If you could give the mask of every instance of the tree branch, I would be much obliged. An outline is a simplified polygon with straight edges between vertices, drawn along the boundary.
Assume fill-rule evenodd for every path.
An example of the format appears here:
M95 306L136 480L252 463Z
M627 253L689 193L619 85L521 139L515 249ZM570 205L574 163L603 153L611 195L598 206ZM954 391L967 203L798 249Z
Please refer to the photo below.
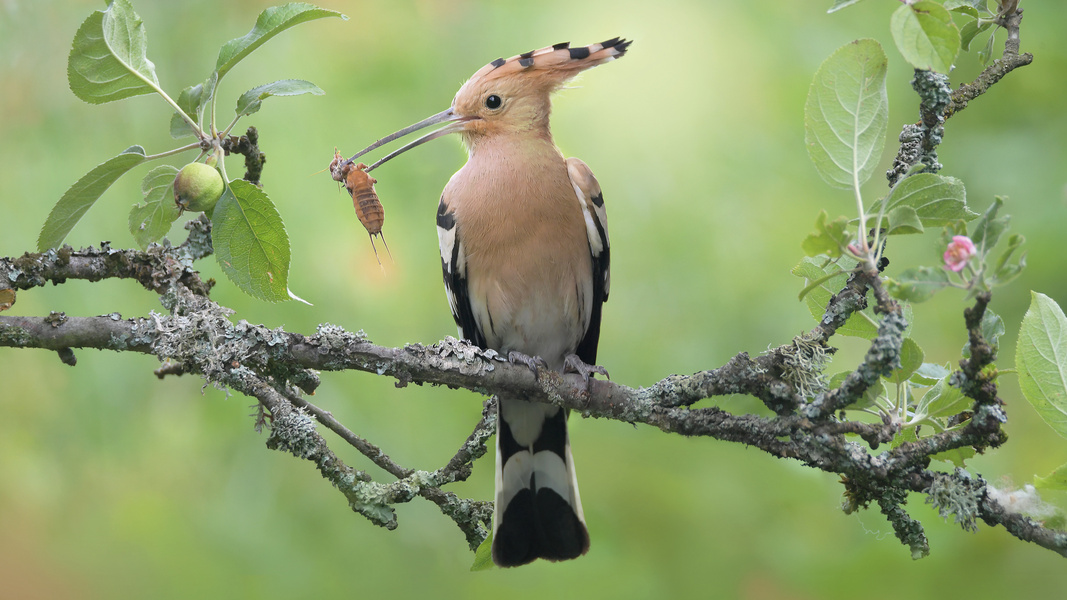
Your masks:
M1020 44L1019 30L1023 11L1018 9L1007 15L997 17L996 24L1008 31L1003 56L989 64L972 82L962 84L953 92L949 86L947 76L930 71L916 69L912 85L920 97L920 119L918 123L905 125L899 137L901 145L892 167L886 174L890 187L895 186L915 165L924 164L923 172L937 172L942 167L937 161L936 147L941 143L944 132L944 122L967 107L968 103L983 94L1014 69L1031 64L1034 57L1029 53L1019 54Z
M422 495L456 522L473 548L485 538L491 517L491 503L459 498L440 487L470 476L472 462L486 453L486 443L495 428L493 405L487 403L481 421L446 466L430 472L400 466L379 447L355 433L301 396L318 386L316 371L357 370L395 377L401 386L411 383L443 385L555 404L589 416L650 425L663 431L744 443L781 458L793 458L815 468L843 475L852 509L876 499L906 543L922 555L921 526L904 513L904 491L927 491L940 474L927 469L932 453L963 446L994 447L1004 441L1000 401L977 400L971 421L961 429L899 446L875 457L850 437L859 436L872 450L894 438L900 426L890 421L863 423L839 420L834 413L859 399L869 386L897 365L904 322L899 307L888 297L877 274L856 271L841 292L833 297L821 324L793 342L753 359L742 352L721 367L683 376L674 374L645 389L594 379L587 388L580 376L543 370L535 376L527 367L512 365L503 357L451 337L431 346L411 344L399 349L375 345L364 337L326 323L310 336L228 320L229 312L206 297L210 288L182 260L185 244L177 248L153 247L145 252L96 249L53 251L0 260L0 281L12 281L18 290L70 279L133 278L161 296L172 312L125 320L116 314L94 317L0 317L0 346L52 349L92 348L153 354L171 361L170 368L203 375L209 382L255 397L269 414L271 432L267 445L313 462L327 480L342 492L353 509L379 525L392 529L397 523L393 505ZM840 387L805 398L785 376L787 359L803 348L821 347L848 316L866 305L865 290L873 292L882 325L864 360ZM994 355L977 327L989 298L981 295L967 318L973 357L960 367L959 381L976 382L963 390L995 391L995 384L980 375ZM313 417L395 479L383 484L341 462L314 428ZM699 400L734 393L753 393L775 409L776 416L735 415L716 407L692 408ZM981 518L990 524L1010 524L1018 538L1054 545L1058 538L1034 522L1006 517L1002 508L982 504Z

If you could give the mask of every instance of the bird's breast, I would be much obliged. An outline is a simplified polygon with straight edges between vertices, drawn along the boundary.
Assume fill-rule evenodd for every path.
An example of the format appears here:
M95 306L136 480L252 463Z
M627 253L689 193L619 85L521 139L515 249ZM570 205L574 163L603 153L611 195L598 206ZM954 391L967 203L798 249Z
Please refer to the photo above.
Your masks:
M497 157L491 161L470 160L445 189L456 218L457 234L465 254L468 291L478 324L489 346L504 352L514 350L544 358L552 366L559 369L566 354L573 353L588 327L592 296L592 268L583 216L561 155L557 151L545 161L522 157Z

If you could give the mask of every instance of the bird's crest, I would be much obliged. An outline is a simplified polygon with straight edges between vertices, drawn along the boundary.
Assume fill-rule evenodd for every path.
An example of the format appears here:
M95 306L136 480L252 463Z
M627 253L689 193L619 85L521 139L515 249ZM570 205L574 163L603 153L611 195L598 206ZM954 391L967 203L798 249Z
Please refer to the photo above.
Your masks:
M534 79L551 89L556 89L582 71L615 59L624 55L631 41L616 37L600 43L573 48L566 42L517 55L507 59L499 58L489 63L474 74L467 84L484 83L521 74L524 79Z

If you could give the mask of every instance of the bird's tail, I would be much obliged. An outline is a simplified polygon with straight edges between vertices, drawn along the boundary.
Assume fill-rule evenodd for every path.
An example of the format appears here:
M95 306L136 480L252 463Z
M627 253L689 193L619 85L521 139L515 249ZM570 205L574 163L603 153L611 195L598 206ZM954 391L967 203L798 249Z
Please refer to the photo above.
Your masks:
M585 524L567 432L567 411L555 406L518 400L500 400L498 407L497 459L496 464L496 498L494 518L493 561L500 566L518 566L540 558L555 561L576 558L588 551L589 537Z

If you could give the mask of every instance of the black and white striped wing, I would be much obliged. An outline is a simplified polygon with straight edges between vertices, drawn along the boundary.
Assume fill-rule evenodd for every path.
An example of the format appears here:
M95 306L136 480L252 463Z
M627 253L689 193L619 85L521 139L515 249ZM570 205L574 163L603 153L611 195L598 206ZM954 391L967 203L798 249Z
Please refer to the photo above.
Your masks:
M569 176L584 216L592 261L592 284L593 298L589 324L575 354L588 365L595 365L600 331L602 306L608 297L610 285L610 245L608 233L606 211L602 191L599 184L589 168L584 162L576 158L568 158L567 163Z
M465 256L462 241L457 234L457 229L455 217L449 206L445 195L442 195L437 212L437 226L444 284L449 305L461 337L482 348L487 348L485 338L476 323L468 293Z

